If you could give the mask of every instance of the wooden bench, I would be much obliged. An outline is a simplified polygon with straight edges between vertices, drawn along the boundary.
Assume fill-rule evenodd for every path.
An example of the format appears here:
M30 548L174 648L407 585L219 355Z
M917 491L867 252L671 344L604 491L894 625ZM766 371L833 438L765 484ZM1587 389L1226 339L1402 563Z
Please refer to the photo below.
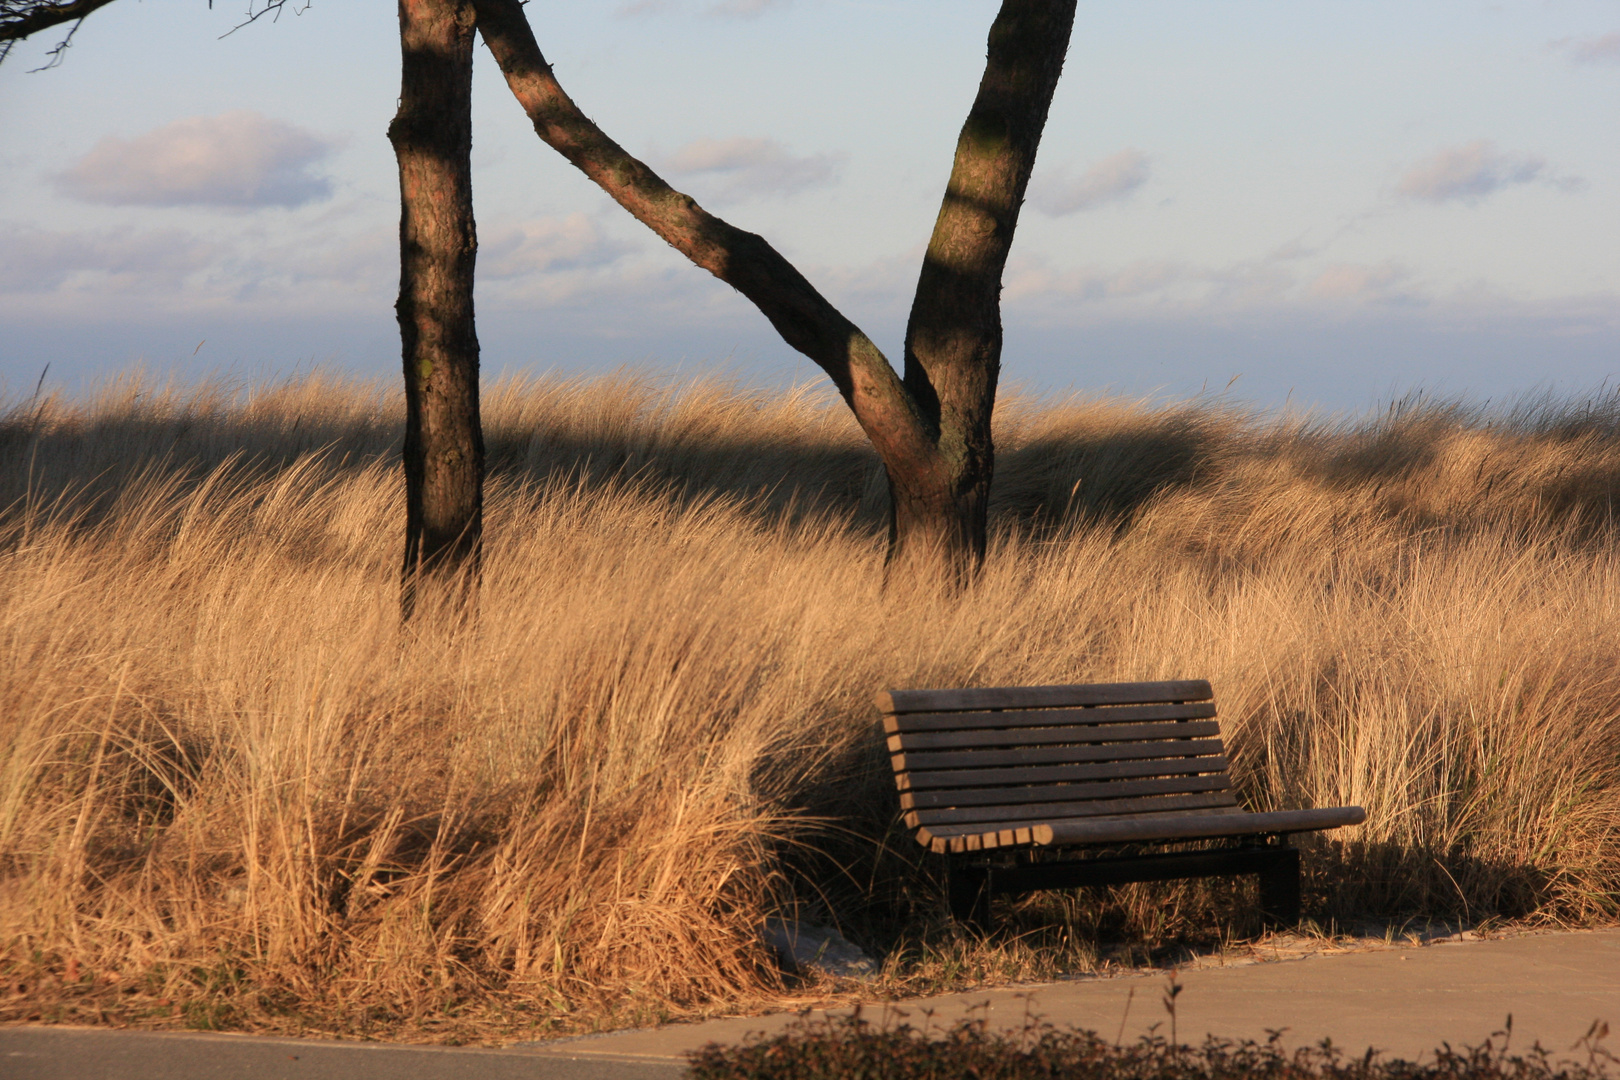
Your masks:
M1261 909L1268 922L1294 924L1299 918L1299 856L1288 835L1361 823L1366 813L1360 806L1246 813L1233 793L1209 682L1182 681L946 690L894 690L877 693L905 823L928 849L948 856L951 910L962 921L987 927L991 894L1251 873L1260 875ZM1064 858L1058 849L1148 844L1164 845L1214 839L1228 843L1199 850L1156 850L1135 854Z

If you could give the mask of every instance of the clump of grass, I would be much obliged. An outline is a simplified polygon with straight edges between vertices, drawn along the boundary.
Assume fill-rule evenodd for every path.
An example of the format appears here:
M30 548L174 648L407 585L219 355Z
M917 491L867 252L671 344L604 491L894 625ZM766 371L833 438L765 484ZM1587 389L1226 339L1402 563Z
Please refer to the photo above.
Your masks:
M1200 1046L1186 1046L1153 1034L1125 1046L1107 1041L1090 1031L1060 1029L1034 1021L1014 1033L990 1029L983 1020L966 1019L939 1033L920 1031L904 1021L874 1025L857 1013L818 1021L801 1019L780 1034L729 1047L713 1043L687 1054L691 1080L835 1080L856 1076L872 1080L1047 1080L1053 1076L1082 1080L1490 1080L1605 1080L1614 1060L1589 1032L1587 1061L1558 1060L1538 1044L1525 1055L1509 1054L1509 1032L1499 1032L1478 1046L1454 1050L1448 1045L1435 1050L1433 1062L1419 1063L1367 1054L1350 1057L1329 1042L1287 1052L1279 1034L1266 1043L1210 1038Z
M1005 934L986 941L959 935L946 919L937 866L901 830L869 703L875 688L1207 677L1215 682L1242 795L1256 808L1360 803L1369 822L1310 843L1307 907L1320 920L1385 914L1599 923L1620 909L1620 567L1609 508L1620 485L1620 399L1488 413L1419 400L1362 422L1254 416L1218 404L1008 400L1001 408L993 548L984 576L968 593L882 591L883 473L836 397L655 384L623 375L601 380L509 380L488 389L485 415L492 458L484 593L476 627L399 626L398 395L322 376L269 386L165 387L130 379L83 398L27 401L0 416L0 1017L368 1033L447 1041L545 1035L792 1002L837 988L785 984L757 931L771 914L832 922L886 961L874 994L943 989L1089 969L1107 940L1153 955L1257 931L1244 882L1180 883L1027 899L1000 912Z

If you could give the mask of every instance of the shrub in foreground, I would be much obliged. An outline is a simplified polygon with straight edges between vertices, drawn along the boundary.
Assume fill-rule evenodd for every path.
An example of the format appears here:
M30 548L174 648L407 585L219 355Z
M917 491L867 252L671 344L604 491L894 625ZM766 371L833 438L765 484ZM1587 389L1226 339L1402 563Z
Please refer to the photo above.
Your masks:
M1087 1030L1063 1030L1037 1023L1011 1033L991 1030L983 1020L964 1020L934 1038L905 1023L874 1025L857 1014L817 1021L801 1020L780 1034L734 1046L712 1043L689 1054L689 1075L695 1080L1012 1080L1079 1078L1086 1080L1510 1080L1602 1080L1613 1075L1614 1057L1603 1048L1596 1027L1583 1041L1585 1062L1559 1061L1538 1044L1524 1055L1509 1054L1510 1030L1498 1032L1478 1047L1456 1050L1444 1045L1427 1064L1377 1056L1372 1050L1352 1058L1329 1042L1288 1051L1276 1032L1266 1044L1210 1038L1199 1047L1185 1046L1152 1034L1128 1045L1112 1043Z

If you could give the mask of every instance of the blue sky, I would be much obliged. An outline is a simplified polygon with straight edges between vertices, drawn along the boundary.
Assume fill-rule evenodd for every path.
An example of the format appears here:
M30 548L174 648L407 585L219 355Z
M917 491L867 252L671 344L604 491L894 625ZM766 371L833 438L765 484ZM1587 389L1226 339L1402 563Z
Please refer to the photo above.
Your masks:
M1580 394L1620 375L1620 9L1610 0L1485 3L1456 0L1138 0L1083 4L1006 279L1004 382L1031 388L1184 396L1205 388L1270 406L1287 401L1355 411L1415 388L1498 399L1540 389ZM31 74L55 38L26 43L0 69L0 375L11 394L30 392L44 367L68 386L139 363L156 372L270 377L314 364L385 378L395 372L396 176L385 132L398 92L394 5L314 0L307 11L221 37L242 18L238 0L123 0L88 19L61 67ZM718 214L768 237L897 360L910 294L997 4L983 0L535 0L526 8L565 88L608 132ZM722 370L773 383L819 378L742 298L680 259L538 141L481 47L476 72L474 179L481 243L478 303L485 369L601 371L625 364L679 374Z

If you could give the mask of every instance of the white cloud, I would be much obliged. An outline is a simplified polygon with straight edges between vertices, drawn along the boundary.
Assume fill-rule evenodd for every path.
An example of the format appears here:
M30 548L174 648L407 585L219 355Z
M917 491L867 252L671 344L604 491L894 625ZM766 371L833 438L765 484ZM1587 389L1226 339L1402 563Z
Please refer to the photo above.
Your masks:
M773 139L738 137L721 140L703 138L688 143L660 162L671 173L720 179L725 181L719 192L723 198L740 198L770 194L787 194L830 183L835 177L840 158L836 155L822 154L795 156Z
M35 294L50 293L68 287L93 285L96 289L173 289L190 275L207 267L218 255L218 247L183 231L171 229L140 232L125 228L99 232L72 233L12 227L0 229L0 290L13 293Z
M1307 291L1309 296L1319 299L1340 300L1380 303L1415 303L1419 298L1407 286L1413 276L1409 270L1393 262L1386 262L1375 266L1341 263L1328 266L1312 282Z
M630 245L614 241L605 236L598 224L579 211L562 218L544 218L491 229L480 233L478 261L478 277L485 279L507 279L545 272L599 267L608 265L633 249Z
M80 312L96 319L137 312L140 319L161 313L192 315L202 313L286 317L289 311L301 317L359 309L384 310L398 283L398 227L335 231L330 225L275 230L272 237L254 228L214 230L205 235L174 228L146 230L127 228L54 231L0 223L0 322L24 314Z
M1016 257L1009 263L1002 299L1018 316L1056 325L1084 310L1096 313L1232 313L1292 306L1319 308L1325 300L1337 311L1425 305L1432 299L1409 267L1393 262L1370 265L1340 263L1308 268L1296 264L1309 255L1289 253L1282 259L1273 254L1218 266L1171 260L1142 260L1121 265L1057 268L1042 257Z
M701 14L710 17L737 19L754 19L772 10L786 8L792 0L718 0L701 8ZM689 7L669 0L622 0L613 13L619 18L639 18L681 12Z
M316 290L326 301L339 301L343 296L383 298L394 294L398 285L399 264L398 227L367 227L354 231L337 232L315 226L309 231L278 237L276 242L230 260L222 279L236 285L238 297L279 292L292 297L304 289L304 304Z
M1060 270L1040 259L1021 259L1015 261L1004 276L1003 301L1008 304L1029 303L1033 301L1055 301L1063 305L1148 298L1161 300L1207 281L1208 273L1173 261L1147 260L1112 268L1088 267Z
M1148 155L1136 149L1125 149L1097 163L1078 177L1071 176L1067 170L1060 168L1048 177L1038 178L1030 197L1037 208L1048 215L1061 216L1089 209L1124 198L1146 183L1151 173Z
M722 0L721 2L713 4L706 10L708 15L732 18L755 18L772 9L785 8L790 0Z
M1552 48L1564 52L1574 64L1620 64L1620 31L1607 34L1563 39L1550 43Z
M1575 178L1561 178L1550 173L1545 159L1527 154L1498 151L1490 140L1477 140L1460 146L1444 149L1410 167L1397 184L1396 191L1405 197L1436 203L1457 200L1474 203L1506 187L1540 181L1568 190L1579 188L1583 183Z
M293 207L330 197L330 181L309 171L335 149L333 144L297 127L243 109L215 116L187 118L131 138L105 137L69 169L55 177L59 190L82 201L115 205L252 207Z
M0 325L21 313L93 310L97 317L123 313L285 318L388 310L398 283L398 226L362 220L339 228L331 222L294 219L268 232L240 218L203 234L176 229L46 230L0 221ZM481 231L478 271L480 307L498 311L579 302L581 297L613 297L649 274L631 255L644 249L608 235L594 218L580 212L565 217L492 223ZM709 278L680 260L675 280L688 288Z

